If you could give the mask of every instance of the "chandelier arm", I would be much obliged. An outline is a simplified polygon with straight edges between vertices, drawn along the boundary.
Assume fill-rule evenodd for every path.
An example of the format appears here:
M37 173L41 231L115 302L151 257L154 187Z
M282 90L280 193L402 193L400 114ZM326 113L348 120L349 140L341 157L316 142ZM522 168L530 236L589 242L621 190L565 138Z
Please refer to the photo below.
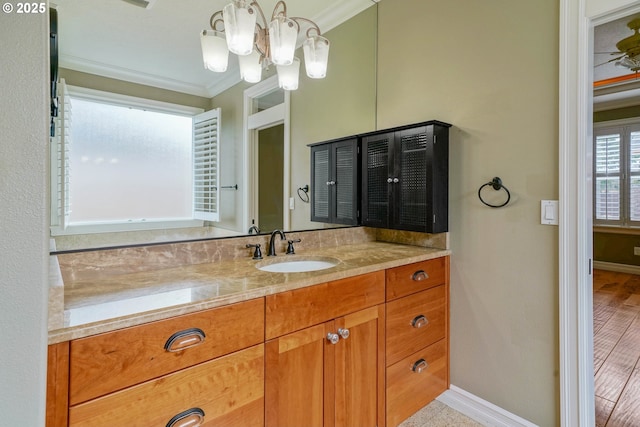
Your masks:
M320 36L322 35L321 31L318 25L313 21L309 19L301 17L291 17L293 18L289 18L298 24L299 30L302 27L299 21L305 22L310 25L310 28L308 28L306 34L307 38L310 38L312 35L311 31L315 31L315 35Z
M258 10L260 17L261 17L264 28L268 28L268 22L267 22L263 11L261 7L256 1L252 1L249 6L253 6L254 7ZM264 29L256 21L256 24L260 30Z
M283 0L279 0L274 7L272 14L271 20L273 21L276 17L280 16L287 17L287 9L286 4ZM283 9L279 12L278 10L279 8Z
M221 28L223 29L216 29L216 25L220 23L220 24L224 25L224 22L222 16L222 10L216 12L211 16L210 20L210 24L211 28L215 31L224 32L224 27ZM219 14L221 16L220 17L216 19L216 18Z

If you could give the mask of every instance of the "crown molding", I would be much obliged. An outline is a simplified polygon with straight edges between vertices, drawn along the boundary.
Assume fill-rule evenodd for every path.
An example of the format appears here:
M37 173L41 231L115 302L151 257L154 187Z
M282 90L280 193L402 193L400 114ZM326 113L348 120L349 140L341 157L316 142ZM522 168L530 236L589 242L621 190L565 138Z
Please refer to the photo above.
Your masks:
M60 67L125 81L188 94L205 97L209 97L207 88L202 87L198 85L143 72L138 71L126 68L89 60L68 55L61 55L59 59L59 65Z
M359 1L340 2L338 6L330 8L311 18L321 29L323 33L324 33L334 28L350 19L370 7L376 5L377 2L373 0L357 0Z

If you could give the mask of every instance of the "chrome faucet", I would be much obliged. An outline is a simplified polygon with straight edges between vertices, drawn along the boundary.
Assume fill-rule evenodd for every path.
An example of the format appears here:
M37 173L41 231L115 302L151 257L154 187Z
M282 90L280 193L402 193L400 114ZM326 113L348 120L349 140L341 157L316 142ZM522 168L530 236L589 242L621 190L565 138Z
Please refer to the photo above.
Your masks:
M255 232L255 234L260 234L260 230L256 225L252 225L248 230L248 234L253 234L251 233Z
M271 234L271 236L269 242L268 256L276 256L276 254L274 240L276 234L280 234L281 240L285 240L285 234L281 230L275 229Z

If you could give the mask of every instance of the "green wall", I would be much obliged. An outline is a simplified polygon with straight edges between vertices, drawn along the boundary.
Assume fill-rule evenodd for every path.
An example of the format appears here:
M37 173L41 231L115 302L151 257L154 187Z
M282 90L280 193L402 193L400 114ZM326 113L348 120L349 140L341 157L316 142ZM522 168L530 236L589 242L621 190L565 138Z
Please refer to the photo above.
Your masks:
M450 184L449 195L451 258L451 383L460 388L541 426L559 425L558 338L558 226L540 225L540 199L558 199L558 93L559 0L522 1L432 0L385 1L379 2L379 24L377 126L383 128L437 118L453 125L450 131ZM504 208L492 209L482 205L477 196L478 188L498 175L511 192L511 202Z

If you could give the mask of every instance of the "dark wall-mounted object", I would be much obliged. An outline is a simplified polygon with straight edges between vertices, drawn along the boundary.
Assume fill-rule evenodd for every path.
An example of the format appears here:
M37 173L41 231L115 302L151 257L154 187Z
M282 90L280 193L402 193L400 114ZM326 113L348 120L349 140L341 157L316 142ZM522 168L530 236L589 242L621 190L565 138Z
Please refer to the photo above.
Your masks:
M498 208L506 206L509 202L511 197L509 190L502 184L502 180L498 177L494 177L491 181L484 184L478 189L478 196L481 202L487 206L494 208ZM498 204L494 205L487 202L482 198L482 190L486 187L491 186L494 190L498 191L502 189L506 192L506 200L502 204Z
M359 225L359 174L358 137L349 137L344 139L340 139L312 145L311 150L311 220L321 222L337 224L354 225Z
M373 227L436 233L448 231L448 135L451 125L440 121L429 121L357 135L311 145L311 221L356 225L360 224ZM351 187L357 182L356 188Z
M58 101L57 92L58 70L58 37L57 10L49 7L50 48L50 102L51 116L50 133L51 137L55 137L55 129L54 118L58 116Z
M435 233L448 231L448 142L449 124L437 121L431 121L412 125L362 135L362 225L385 228Z

